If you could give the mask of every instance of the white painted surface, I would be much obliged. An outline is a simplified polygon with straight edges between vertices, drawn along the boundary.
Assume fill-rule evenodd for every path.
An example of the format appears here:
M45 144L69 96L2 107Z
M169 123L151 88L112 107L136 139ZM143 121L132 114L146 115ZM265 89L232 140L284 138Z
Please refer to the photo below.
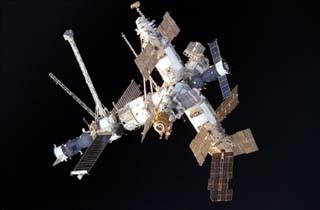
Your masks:
M228 72L224 69L222 61L219 61L219 62L215 64L216 71L217 71L220 76L222 76L228 74Z
M111 132L112 130L111 125L108 118L106 117L105 117L99 120L99 126L101 129L102 130L108 131Z
M145 124L146 121L150 115L144 104L144 100L142 96L128 103L124 108L120 109L119 114L119 118L123 125L125 129L131 131Z
M73 175L77 175L77 177L80 181L84 175L88 174L88 171L86 170L80 170L78 171L71 171L70 175L72 176Z
M213 125L216 125L217 123L217 122L214 111L206 101L204 101L200 103L193 106L186 110L185 109L185 113L197 132L199 132L199 127L204 124L208 122L209 122ZM195 117L191 117L192 114L197 111L201 112L201 114Z
M213 113L213 109L211 108L210 110L209 106L211 106L211 105L205 102L203 102L200 106L204 112L208 120L212 125L216 125L217 123L216 116L215 118L215 113Z
M139 124L140 125L144 125L144 124L150 115L148 111L146 109L144 102L143 97L141 96L128 104L131 109L132 113L136 120Z
M61 146L57 147L54 147L54 154L57 159L60 162L66 161L68 157L65 155L64 154L62 150Z
M119 139L121 136L118 136L118 135L114 133L110 138L109 140L112 141Z

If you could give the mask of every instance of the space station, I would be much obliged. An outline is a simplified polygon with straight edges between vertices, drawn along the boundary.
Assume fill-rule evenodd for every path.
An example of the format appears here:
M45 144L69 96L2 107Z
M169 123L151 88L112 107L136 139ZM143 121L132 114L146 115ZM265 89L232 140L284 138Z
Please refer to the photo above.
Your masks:
M230 68L227 62L223 59L216 39L212 38L212 42L204 45L197 41L191 41L181 55L187 57L187 62L184 62L172 44L180 32L180 28L168 12L165 12L161 23L157 26L154 21L145 16L140 7L140 2L136 2L129 6L139 14L135 22L137 35L141 43L141 52L136 52L124 34L120 34L134 56L134 62L142 77L142 85L132 80L117 102L110 102L111 110L102 104L75 41L73 30L66 30L62 37L69 43L78 63L95 104L94 110L89 107L74 93L61 82L53 73L49 74L50 78L78 103L92 118L91 122L86 122L88 128L83 130L79 136L71 139L59 146L55 145L53 150L56 160L53 165L67 161L79 153L80 159L71 172L70 176L75 176L80 180L86 175L94 173L94 165L105 160L98 159L108 144L121 138L126 133L140 129L142 133L141 142L145 140L150 129L154 129L158 133L160 138L170 139L175 121L181 120L183 116L187 117L197 133L194 137L190 137L190 151L194 156L198 165L202 166L207 156L211 156L211 167L208 178L208 188L211 202L232 201L233 193L229 181L233 174L233 161L235 156L259 151L250 128L231 134L227 134L221 123L239 104L237 86L230 88L227 77L230 73ZM223 100L219 106L214 109L202 92L206 85L212 82L218 82ZM157 71L163 80L161 85L152 78L152 71ZM210 51L211 58L206 57L204 53L206 49Z

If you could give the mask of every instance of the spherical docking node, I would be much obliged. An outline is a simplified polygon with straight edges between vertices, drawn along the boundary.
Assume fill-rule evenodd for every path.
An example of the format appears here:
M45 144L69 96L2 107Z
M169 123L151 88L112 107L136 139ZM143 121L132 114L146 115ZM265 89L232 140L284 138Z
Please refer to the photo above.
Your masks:
M169 120L169 115L165 112L158 112L154 121L153 126L156 132L158 132L161 138L162 138L163 134L165 134L165 138L168 139L169 135L171 134L171 130L172 124Z

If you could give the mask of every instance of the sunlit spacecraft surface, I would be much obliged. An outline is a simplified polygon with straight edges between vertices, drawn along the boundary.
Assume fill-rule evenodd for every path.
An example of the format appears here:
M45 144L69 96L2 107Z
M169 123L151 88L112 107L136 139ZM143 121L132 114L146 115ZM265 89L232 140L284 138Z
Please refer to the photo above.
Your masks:
M71 174L80 179L86 174L90 173L92 168L108 143L118 140L127 131L131 131L142 128L141 143L145 138L147 133L151 127L162 137L168 139L172 131L173 123L185 114L197 132L190 144L190 148L195 157L198 164L202 166L208 153L211 157L211 166L208 186L211 202L232 200L232 190L229 185L229 181L232 177L234 156L256 152L258 149L250 129L242 130L231 135L226 134L221 123L233 110L239 103L237 85L231 90L226 76L230 73L229 65L221 56L217 41L215 40L207 45L212 57L212 65L204 54L205 48L200 42L190 42L182 54L187 57L188 61L184 63L170 42L181 32L179 28L168 12L166 12L160 25L156 26L154 22L145 17L140 8L140 2L135 2L130 7L138 12L139 16L135 21L137 34L141 42L141 53L136 53L123 33L122 36L135 56L134 60L143 78L142 89L133 79L117 103L113 103L112 111L103 105L98 96L75 42L72 30L67 30L62 37L69 42L95 103L94 112L84 103L56 77L52 73L48 74L52 79L90 114L93 119L91 123L87 123L88 129L82 131L81 135L59 146L54 146L54 153L56 160L53 165L66 161L79 152L81 157ZM223 99L222 103L214 110L201 91L207 83L218 81ZM163 80L161 85L157 84L151 76L153 71L157 71Z

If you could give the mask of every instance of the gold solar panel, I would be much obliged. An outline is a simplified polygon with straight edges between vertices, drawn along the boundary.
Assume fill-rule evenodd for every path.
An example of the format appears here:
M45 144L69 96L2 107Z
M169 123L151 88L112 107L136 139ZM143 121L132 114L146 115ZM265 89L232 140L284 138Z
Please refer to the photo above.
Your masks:
M153 124L154 117L150 116L147 120L144 126L144 127L142 134L141 141L142 143L145 138L147 133L152 126Z
M167 37L170 42L179 34L180 30L179 28L168 12L166 12L161 23L158 27L158 31L163 35Z
M156 49L149 43L148 43L141 53L136 57L134 61L136 64L139 70L145 79L148 80L150 75L155 67L155 66L159 60L158 57Z
M200 130L198 134L196 136L192 141L189 146L195 157L199 165L202 166L204 162L208 152L210 145L211 137L209 134L208 130L203 126Z
M232 135L231 134L231 138L233 146L233 150L235 157L236 155L247 154L258 151L258 148L255 142L254 138L250 129L247 129L240 131Z
M212 202L227 201L231 201L233 192L232 189L229 189L229 181L232 177L233 173L233 153L231 152L224 152L220 153L216 153L212 155L210 174L210 177L208 181L208 190L210 190L210 198Z
M225 99L216 110L217 117L220 122L225 119L227 115L231 113L239 103L238 96L238 86L235 86L231 92L231 96Z

